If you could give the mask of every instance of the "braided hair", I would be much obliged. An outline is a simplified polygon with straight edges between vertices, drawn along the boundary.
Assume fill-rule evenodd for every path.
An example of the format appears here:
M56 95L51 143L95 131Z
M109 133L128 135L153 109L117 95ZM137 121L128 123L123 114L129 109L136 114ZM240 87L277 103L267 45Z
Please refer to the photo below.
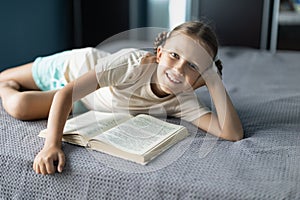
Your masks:
M206 47L208 51L212 53L214 61L215 64L220 74L222 75L222 71L223 67L221 60L217 58L218 48L218 43L216 35L212 29L209 25L203 22L199 21L193 21L189 22L186 22L176 27L170 32L163 32L159 33L155 39L154 44L154 54L156 54L158 46L163 46L170 35L175 31L181 31L194 38L204 43L207 47Z
M168 32L166 31L159 33L155 39L154 42L154 52L155 56L157 52L157 48L160 46L163 46L168 37Z

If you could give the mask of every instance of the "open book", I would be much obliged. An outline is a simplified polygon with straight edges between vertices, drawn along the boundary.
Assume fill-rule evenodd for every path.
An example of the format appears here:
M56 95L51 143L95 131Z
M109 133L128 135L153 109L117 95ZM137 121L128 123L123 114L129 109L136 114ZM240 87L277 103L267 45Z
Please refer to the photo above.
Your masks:
M188 136L189 134L187 130L184 126L169 123L148 115L141 114L134 117L128 114L112 113L106 113L95 111L89 111L85 113L69 119L67 121L63 133L63 141L82 146L91 148L91 149L105 153L145 165L151 160L176 143ZM47 133L46 129L40 132L39 137L45 137Z

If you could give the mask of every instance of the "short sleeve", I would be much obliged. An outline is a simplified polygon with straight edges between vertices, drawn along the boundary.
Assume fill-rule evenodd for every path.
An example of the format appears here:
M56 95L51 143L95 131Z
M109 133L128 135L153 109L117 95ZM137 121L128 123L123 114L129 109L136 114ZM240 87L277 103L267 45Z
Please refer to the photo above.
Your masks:
M101 87L112 86L116 86L120 85L133 83L139 77L141 73L141 69L139 67L142 57L148 52L135 49L124 49L115 53L100 59L98 59L97 64L95 68L96 73L98 82Z
M189 93L184 93L180 95L177 96L177 99L179 103L177 108L176 110L178 111L175 115L174 117L176 117L180 118L189 122L191 122L195 120L208 113L211 113L211 110L201 102L193 92Z

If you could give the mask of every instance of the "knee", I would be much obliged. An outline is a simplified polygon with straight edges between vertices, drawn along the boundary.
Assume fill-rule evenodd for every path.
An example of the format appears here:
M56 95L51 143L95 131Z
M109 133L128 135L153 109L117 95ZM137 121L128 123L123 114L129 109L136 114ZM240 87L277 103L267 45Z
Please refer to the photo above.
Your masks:
M4 71L1 71L0 74L0 81L4 80L4 78L3 78L5 73L5 69Z
M7 79L7 77L6 77L9 72L9 69L6 69L0 72L0 81L8 80Z
M13 95L4 102L3 101L3 105L6 111L13 117L20 120L28 120L30 109L28 103L28 99L26 94L24 93L20 93Z

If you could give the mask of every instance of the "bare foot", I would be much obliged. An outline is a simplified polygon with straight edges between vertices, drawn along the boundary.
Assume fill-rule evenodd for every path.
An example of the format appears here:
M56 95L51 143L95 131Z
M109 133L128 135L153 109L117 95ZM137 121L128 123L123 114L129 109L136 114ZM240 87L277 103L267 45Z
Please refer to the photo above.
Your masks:
M8 80L10 81L0 82L0 89L3 88L7 88L8 87L13 89L18 90L20 89L20 85L16 82L12 80Z

